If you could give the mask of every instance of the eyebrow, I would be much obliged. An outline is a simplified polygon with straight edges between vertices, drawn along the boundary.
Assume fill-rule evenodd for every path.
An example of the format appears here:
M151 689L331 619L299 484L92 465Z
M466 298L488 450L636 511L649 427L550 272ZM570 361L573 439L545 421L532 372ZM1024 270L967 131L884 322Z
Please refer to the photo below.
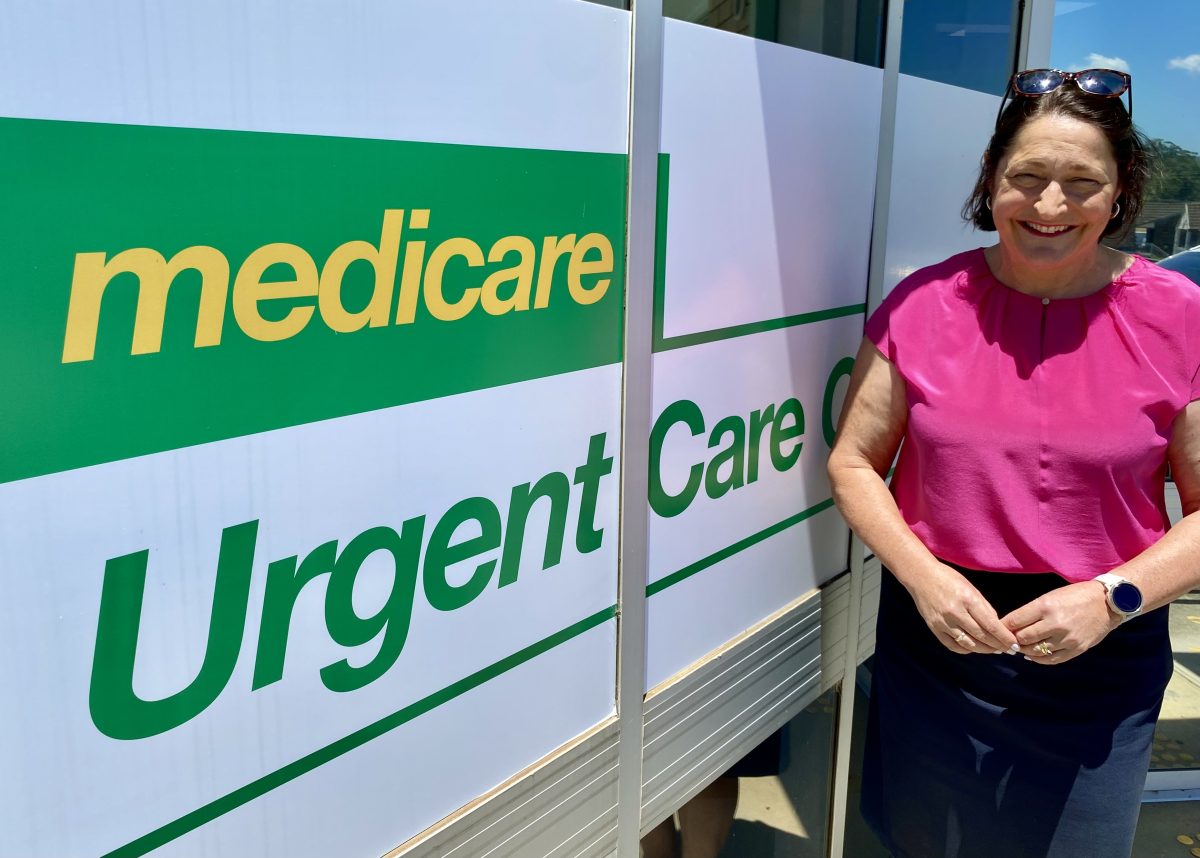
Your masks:
M1023 168L1044 168L1048 165L1044 159L1038 158L1031 158L1011 161L1008 165L1008 171L1018 167ZM1105 175L1103 170L1083 162L1071 162L1066 165L1067 171L1084 172L1100 175Z

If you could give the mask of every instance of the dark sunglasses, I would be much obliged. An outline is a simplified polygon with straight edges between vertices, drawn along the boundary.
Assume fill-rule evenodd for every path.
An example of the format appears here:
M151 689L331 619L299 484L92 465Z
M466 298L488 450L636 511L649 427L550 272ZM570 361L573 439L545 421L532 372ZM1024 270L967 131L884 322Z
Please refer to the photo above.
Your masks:
M997 115L997 125L1010 93L1028 97L1037 97L1051 92L1072 81L1082 92L1104 98L1113 98L1129 93L1128 114L1132 122L1132 82L1129 73L1111 69L1088 69L1075 72L1068 72L1052 69L1032 69L1019 72L1012 76L1007 87Z

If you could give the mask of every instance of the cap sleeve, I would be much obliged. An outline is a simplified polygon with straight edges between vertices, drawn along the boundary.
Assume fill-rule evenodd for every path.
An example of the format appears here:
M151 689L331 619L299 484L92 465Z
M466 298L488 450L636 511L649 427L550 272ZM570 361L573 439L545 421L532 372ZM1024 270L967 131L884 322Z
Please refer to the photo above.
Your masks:
M891 345L890 326L890 310L888 303L889 294L883 303L869 317L865 326L865 335L883 355L891 359L890 350Z
M1185 335L1185 341L1187 345L1187 368L1190 374L1189 401L1200 400L1200 316L1194 302L1189 302L1185 317L1187 321Z
M883 300L881 304L868 318L864 331L866 337L892 364L900 368L906 343L911 341L907 334L912 322L913 311L911 298L913 292L921 282L916 276L909 276L895 287Z
M1179 290L1167 304L1176 308L1177 318L1182 318L1183 326L1181 341L1182 345L1182 373L1187 379L1188 402L1200 400L1200 292L1192 282L1181 274L1161 269L1149 263L1149 266L1157 275L1171 278L1171 285Z

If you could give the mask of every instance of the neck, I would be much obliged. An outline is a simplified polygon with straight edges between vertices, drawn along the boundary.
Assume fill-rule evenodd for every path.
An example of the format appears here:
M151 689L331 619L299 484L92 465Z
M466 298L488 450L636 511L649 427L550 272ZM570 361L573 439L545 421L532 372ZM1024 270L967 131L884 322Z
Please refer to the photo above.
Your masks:
M1057 298L1080 297L1100 291L1127 268L1131 260L1125 255L1099 244L1095 252L1060 265L1050 266L1031 265L1015 255L1007 252L1001 243L985 249L985 257L993 275L1005 285L1017 291L1038 297Z

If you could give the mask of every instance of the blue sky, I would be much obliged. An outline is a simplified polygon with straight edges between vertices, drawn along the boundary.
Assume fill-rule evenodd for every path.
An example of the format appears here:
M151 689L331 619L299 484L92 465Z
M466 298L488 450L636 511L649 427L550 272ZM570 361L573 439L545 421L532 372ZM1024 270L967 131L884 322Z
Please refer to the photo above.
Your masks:
M1052 66L1063 69L1110 67L1129 71L1133 78L1134 122L1149 136L1167 139L1195 152L1200 152L1200 0L1071 0L1057 0L1052 45Z

